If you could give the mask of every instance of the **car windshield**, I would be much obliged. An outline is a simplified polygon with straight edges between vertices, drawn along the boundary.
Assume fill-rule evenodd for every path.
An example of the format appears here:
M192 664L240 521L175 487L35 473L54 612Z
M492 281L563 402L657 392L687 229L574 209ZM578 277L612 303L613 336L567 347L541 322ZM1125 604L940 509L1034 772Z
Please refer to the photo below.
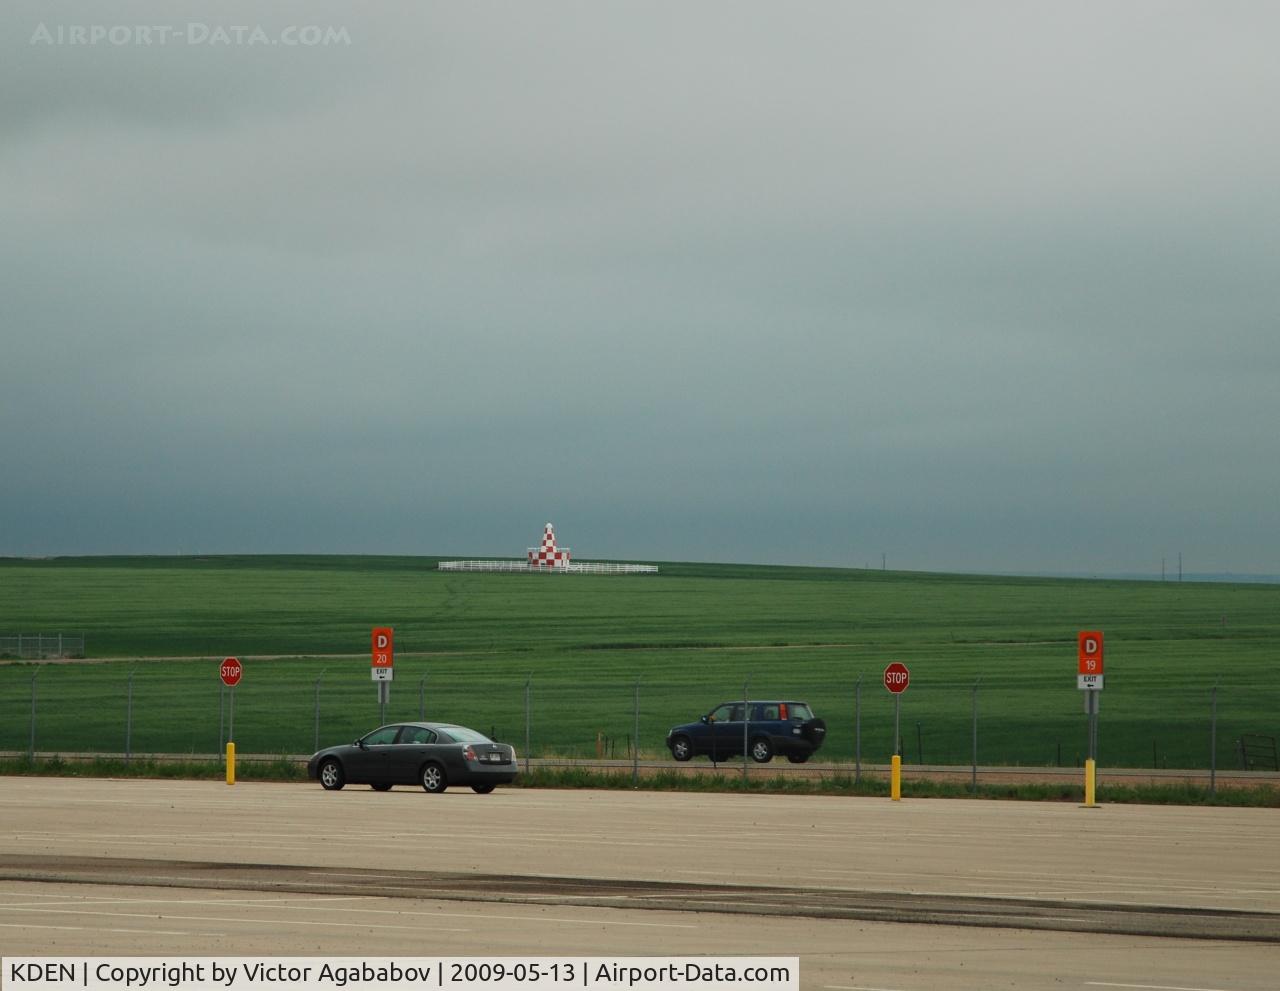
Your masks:
M488 737L476 731L460 726L441 727L441 735L458 743L487 743L492 742Z

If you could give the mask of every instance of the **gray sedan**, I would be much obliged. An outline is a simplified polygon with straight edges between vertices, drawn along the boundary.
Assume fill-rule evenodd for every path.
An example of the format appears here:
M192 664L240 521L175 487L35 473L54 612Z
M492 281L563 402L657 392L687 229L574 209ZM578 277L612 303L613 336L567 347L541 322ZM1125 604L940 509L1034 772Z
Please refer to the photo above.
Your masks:
M495 742L479 732L452 723L414 722L382 726L350 744L324 749L313 755L308 762L308 777L319 781L325 790L339 790L346 784L369 784L377 791L385 791L397 784L420 783L428 793L442 793L450 784L468 785L479 794L491 793L497 785L511 783L519 773L514 747Z

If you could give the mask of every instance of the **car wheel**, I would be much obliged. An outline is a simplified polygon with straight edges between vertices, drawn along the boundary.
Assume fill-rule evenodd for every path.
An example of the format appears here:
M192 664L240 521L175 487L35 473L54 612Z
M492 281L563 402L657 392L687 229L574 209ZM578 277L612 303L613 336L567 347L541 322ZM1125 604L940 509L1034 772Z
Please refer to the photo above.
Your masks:
M323 788L327 790L341 790L345 783L345 775L339 761L333 758L328 758L321 764L318 776Z
M672 741L671 748L672 755L675 760L682 762L689 761L693 755L693 750L691 742L688 737L683 736L679 736Z
M750 754L753 760L759 763L767 763L772 759L773 753L773 749L771 743L765 738L759 737L752 741L750 748Z
M810 756L809 754L792 754L788 756L788 760L792 763L799 764L807 762Z
M494 791L496 786L493 784L478 784L476 785L472 785L472 790L478 794L488 794Z
M389 783L377 783L371 785L372 789L376 791L383 792L389 791L393 786Z
M445 791L448 785L447 778L444 768L437 763L431 762L423 766L421 773L421 780L424 790L430 793L441 793Z

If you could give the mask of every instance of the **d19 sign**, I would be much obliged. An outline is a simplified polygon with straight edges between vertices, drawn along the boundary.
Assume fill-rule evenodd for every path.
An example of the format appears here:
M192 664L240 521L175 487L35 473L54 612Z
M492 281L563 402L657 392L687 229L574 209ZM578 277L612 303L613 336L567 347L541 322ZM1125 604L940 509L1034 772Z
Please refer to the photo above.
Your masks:
M1078 675L1099 675L1104 673L1103 664L1103 633L1099 631L1081 631L1078 635Z
M1078 689L1083 690L1101 690L1104 686L1103 643L1103 633L1099 631L1080 631L1078 635Z

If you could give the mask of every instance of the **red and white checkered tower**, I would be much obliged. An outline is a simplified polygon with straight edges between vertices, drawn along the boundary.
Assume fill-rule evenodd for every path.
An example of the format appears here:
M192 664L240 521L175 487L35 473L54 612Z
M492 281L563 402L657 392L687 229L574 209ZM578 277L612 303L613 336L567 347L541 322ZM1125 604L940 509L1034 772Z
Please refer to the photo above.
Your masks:
M528 560L530 568L545 569L565 568L568 564L572 554L569 548L557 549L556 541L553 524L549 522L545 526L541 546L537 548L528 548Z

